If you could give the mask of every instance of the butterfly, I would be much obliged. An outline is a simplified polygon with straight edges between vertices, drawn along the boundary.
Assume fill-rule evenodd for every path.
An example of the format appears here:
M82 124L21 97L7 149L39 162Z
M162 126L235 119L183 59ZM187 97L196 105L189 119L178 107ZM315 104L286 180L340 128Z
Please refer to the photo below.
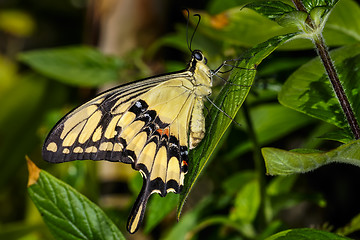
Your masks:
M58 163L76 160L104 160L131 164L132 168L140 172L143 178L143 186L135 202L128 219L127 230L131 233L135 233L143 220L147 202L151 194L157 193L164 197L168 192L180 193L184 183L184 177L188 170L189 159L188 152L199 144L205 135L204 101L211 93L213 71L206 65L207 61L203 54L200 50L194 50L186 69L168 74L152 77L116 87L101 94L84 104L76 108L66 115L56 124L47 137L43 146L42 153L44 160L53 163Z

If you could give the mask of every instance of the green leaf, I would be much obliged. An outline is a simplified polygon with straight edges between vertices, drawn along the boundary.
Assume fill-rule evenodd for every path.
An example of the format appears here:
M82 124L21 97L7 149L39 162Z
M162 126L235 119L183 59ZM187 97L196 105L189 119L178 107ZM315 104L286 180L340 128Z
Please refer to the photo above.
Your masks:
M262 153L264 158L268 174L273 175L286 175L298 173L303 173L311 171L320 167L327 164L336 162L339 163L343 163L352 164L360 167L360 140L354 141L327 152L306 152L302 151L302 152L287 151L279 149L267 147L262 149Z
M297 175L293 175L289 176L278 176L272 179L266 190L267 194L270 196L276 196L281 194L285 194L289 192L292 188L294 184L297 179Z
M352 44L360 41L360 7L357 1L350 0L342 0L333 8L325 27L323 34L325 40L328 45L335 46L335 45L340 46L347 44Z
M347 143L353 140L353 138L350 132L350 130L348 131L345 130L347 129L343 129L341 130L340 129L330 132L328 132L318 137L320 139L332 140L337 141L343 143Z
M330 11L331 10L327 7L316 7L311 10L310 13L309 12L311 18L316 26L321 26L321 24L325 24L327 20L328 16L328 14Z
M287 4L280 1L263 1L261 2L256 2L248 4L243 7L248 8L249 8L254 10L260 14L272 20L274 20L280 17L286 13L292 12L297 10L293 7Z
M339 234L344 235L348 235L352 233L356 232L360 230L360 214L357 214L351 221L351 222L344 227L337 230L336 232Z
M67 84L78 86L94 87L104 83L118 80L118 73L120 69L125 63L118 58L106 56L94 48L83 46L79 46L77 47L65 47L43 50L35 50L20 54L19 59L30 66L35 70L46 76Z
M231 195L231 196L235 195L238 191L239 189L243 188L245 184L255 179L255 175L254 171L244 171L235 174L232 176L226 179L225 180L222 184L222 186L227 195Z
M120 231L98 206L93 203L70 186L52 176L48 172L36 170L29 170L29 185L28 190L30 197L40 212L45 222L56 239L92 239L96 240L103 239L125 239Z
M338 101L335 95L319 58L315 58L302 66L289 77L285 83L279 94L279 102L283 105L304 113L308 115L322 120L341 128L346 128L348 124ZM355 113L355 116L360 117L360 98L358 97L360 86L360 72L356 70L360 67L360 43L355 45L347 46L331 51L331 55L334 62L345 92Z
M278 24L284 27L296 27L300 30L302 30L306 28L305 26L305 22L308 16L307 13L300 11L294 11L285 14L277 19Z
M256 234L255 230L251 224L241 223L231 220L229 217L225 216L212 216L199 223L196 227L186 234L186 239L194 239L197 233L205 229L215 225L220 225L223 227L229 228L237 231L247 238L251 239L255 238Z
M269 104L265 104L258 107L254 107L252 111L251 110L251 115L256 134L258 137L260 143L268 143L275 140L287 135L287 134L312 122L310 118L305 115L286 108L278 104L271 103ZM271 119L268 117L271 116Z
M295 33L283 36L279 36L271 39L264 43L260 44L247 52L247 54L237 65L240 67L234 69L231 74L229 80L232 84L226 84L214 102L215 104L223 109L230 117L234 118L245 99L249 91L254 79L256 72L253 68L260 64L262 60L274 51L281 44L295 36ZM207 128L207 134L198 147L191 151L190 154L189 159L191 159L189 166L189 171L185 179L184 187L180 197L180 202L178 210L178 217L184 204L184 203L195 182L208 161L231 122L231 120L216 108L212 107L209 113L206 124Z
M276 36L294 32L294 29L285 29L269 19L264 17L250 9L237 7L235 8L229 9L219 14L213 16L208 14L207 12L196 12L202 16L201 26L199 28L200 31L211 38L219 40L228 44L232 44L247 47L252 47L266 41L271 38ZM192 17L193 24L196 24L196 19Z
M281 232L274 235L270 237L266 238L266 240L317 240L349 240L351 239L341 236L337 235L333 233L318 230L314 229L307 229L303 228L305 229L292 229Z
M302 2L305 7L307 11L308 12L309 12L313 9L317 7L326 7L330 8L334 7L338 0L315 0L317 1L311 0L302 0Z
M164 234L161 238L163 240L182 240L187 239L188 232L192 230L196 227L202 212L208 209L212 199L211 197L206 197L190 211L187 211L184 215L174 227L172 227L170 231Z
M148 205L148 209L146 215L146 219L145 232L149 232L155 227L174 209L175 209L178 202L179 196L172 193L168 193L165 198L160 196L161 195L156 194L151 198L149 203Z
M243 223L251 223L255 219L258 209L260 205L260 187L259 183L255 178L251 181L246 183L244 187L238 192L235 198L234 208L230 214L230 218L235 221L239 221Z
M360 41L360 18L358 17L360 14L360 8L357 2L352 0L343 0L334 5L337 1L330 2L329 4L325 3L326 9L331 9L331 13L325 25L323 35L328 46L341 46L347 44L353 44ZM304 39L296 39L290 42L289 42L280 48L282 50L288 50L309 49L313 48L311 41ZM241 38L242 41L247 40L247 36L252 37L256 37L253 32L260 31L259 27L251 25L251 19L255 19L251 17L248 19L248 23L244 19L245 25L237 24L239 28L246 28L242 34L246 38ZM272 28L274 34L284 34L276 31L278 30L291 32L298 31L294 28L288 29L289 30L284 29ZM264 27L271 27L271 25L267 25L267 22L262 22L260 19L253 22L254 25L258 24ZM310 6L311 9L324 4L317 3L320 1L309 1L316 4ZM242 11L234 13L244 15L248 14ZM228 14L228 11L224 11L223 14ZM223 32L219 32L219 38ZM234 34L232 36L241 37ZM236 32L238 30L232 29ZM267 34L267 31L263 32ZM259 39L258 37L253 39Z
M275 22L265 17L250 9L246 8L235 7L224 11L215 15L211 15L205 12L198 12L202 17L202 21L199 30L200 31L211 38L219 40L223 42L245 47L251 47L268 39L275 36L298 31L298 29L293 27L287 28L282 27ZM339 2L333 9L323 32L326 41L329 46L337 46L347 44L353 44L360 41L360 24L355 24L360 21L359 14L360 16L359 6L354 2L350 0L345 0ZM313 48L312 42L306 39L296 39L283 45L280 49L285 50L290 50L309 49ZM196 24L196 19L192 17L193 24ZM283 7L290 10L290 7Z
M311 118L301 113L297 112L293 110L274 103L260 105L252 108L251 107L250 114L254 128L259 144L264 145L281 138L289 134L294 131L303 127L314 121ZM224 156L228 159L232 159L251 149L252 145L251 140L247 139L238 146ZM246 123L239 121L243 125L246 129ZM267 117L271 115L271 118Z

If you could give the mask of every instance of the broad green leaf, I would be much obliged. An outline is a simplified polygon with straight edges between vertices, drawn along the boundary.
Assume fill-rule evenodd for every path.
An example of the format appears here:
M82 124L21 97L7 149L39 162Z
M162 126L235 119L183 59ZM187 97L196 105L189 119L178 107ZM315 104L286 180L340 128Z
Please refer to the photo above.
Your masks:
M303 114L274 103L265 104L254 107L250 110L250 115L253 125L259 144L264 145L287 135L294 131L299 129L313 122L311 118ZM252 147L251 140L247 139L238 146L224 156L228 159L232 159L240 155L246 151L249 151ZM239 121L243 125L246 129L246 123Z
M267 147L262 149L262 153L265 160L266 168L268 174L273 175L286 175L298 173L303 173L311 171L320 167L324 165L336 162L339 163L343 163L352 164L360 167L360 140L354 141L327 152L322 152L316 151L310 152L300 151L302 152L287 151L279 149Z
M322 135L318 136L319 139L333 140L336 141L343 143L347 143L353 140L353 138L349 129L347 132L347 129L337 129L337 130L330 132L328 132Z
M291 229L276 234L270 237L266 238L266 240L317 240L350 240L350 239L336 234L324 231L313 229Z
M328 21L326 22L325 29L323 33L324 38L327 44L333 46L342 46L342 45L355 43L360 41L360 7L358 2L351 0L340 0L332 10L329 17Z
M261 15L250 9L238 7L225 10L215 15L210 15L205 12L199 12L202 17L202 21L199 30L212 38L225 42L245 47L251 47L272 37L283 34L298 31L295 27L287 28L283 28L275 22ZM333 9L327 22L323 34L326 41L329 46L337 46L347 44L353 44L360 41L360 24L356 24L360 22L359 13L360 15L359 7L353 0L342 0ZM296 39L287 43L280 48L282 50L289 50L310 49L314 47L311 41L304 39ZM192 19L193 23L196 24L196 19Z
M224 86L224 87L216 99L215 104L223 109L230 117L234 118L245 99L253 82L256 72L253 68L260 64L262 60L274 51L281 44L295 36L295 33L283 36L279 36L259 45L248 51L246 56L236 64L240 68L235 68L232 72L229 79L231 83ZM189 171L185 178L184 188L183 189L180 198L180 202L178 210L178 217L183 206L184 202L201 172L230 124L231 120L216 108L212 107L207 118L206 126L208 126L206 130L207 134L198 147L191 151L189 156L190 162L189 167Z
M269 103L254 108L251 112L252 119L256 134L260 143L267 143L274 140L284 136L290 132L302 127L312 122L310 118L302 114L297 113L291 109L287 109L274 103Z
M205 12L198 12L201 16L202 22L198 30L212 38L228 43L246 47L252 47L258 44L278 35L283 35L292 32L294 32L293 29L286 29L280 26L276 23L250 9L237 7L225 11L216 15L210 15ZM195 25L196 23L196 19L191 19Z
M125 239L120 231L98 206L93 203L70 186L52 176L48 173L37 168L32 162L28 160L29 172L29 177L28 190L30 197L35 204L42 216L45 222L56 239L92 239L96 240L103 239Z
M317 118L341 128L347 128L347 123L337 98L336 98L324 69L319 59L315 58L302 66L297 70L288 78L279 94L279 102L283 105ZM332 58L336 65L340 80L351 105L355 113L355 116L360 117L360 99L358 94L360 87L360 72L356 70L360 67L360 44L356 44L337 49L331 52Z
M65 47L50 49L29 51L19 55L19 59L30 66L35 70L48 77L70 85L92 87L109 82L116 81L119 77L118 72L125 63L119 59L114 57L106 56L94 48L83 46L79 46L77 47Z
M179 196L172 193L168 193L165 198L160 196L161 195L156 194L152 197L148 205L148 209L146 215L146 219L145 232L149 232L161 222L170 212L176 208L178 202Z
M251 223L255 218L260 205L260 187L259 183L255 178L251 181L246 183L243 187L237 194L235 198L234 208L232 210L230 214L230 218L235 221L239 221L242 223Z
M332 6L326 9L331 9L331 13L327 22L326 22L323 34L327 44L330 46L338 46L348 44L353 44L360 41L360 18L358 17L360 14L360 8L356 1L350 0L343 0L338 2L334 7L334 4L338 1L329 1L329 3L325 3L325 6ZM296 40L289 42L280 48L282 50L309 49L314 47L311 42L304 39L296 39ZM309 5L310 10L318 6L324 6L323 2L321 4L316 1L310 1L311 5ZM256 29L256 26L250 26L248 31L253 31L253 29ZM292 31L297 31L294 27ZM227 13L226 11L223 13ZM314 5L311 4L315 3Z
M280 17L284 15L285 13L289 13L296 10L294 7L280 1L263 1L259 2L256 2L245 5L246 8L249 8L254 10L258 13L270 19L275 20Z

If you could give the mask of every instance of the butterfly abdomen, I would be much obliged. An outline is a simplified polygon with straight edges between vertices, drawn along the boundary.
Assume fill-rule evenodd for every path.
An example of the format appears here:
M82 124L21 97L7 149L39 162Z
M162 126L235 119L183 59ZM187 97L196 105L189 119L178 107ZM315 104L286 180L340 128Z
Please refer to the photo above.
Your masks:
M189 143L189 148L192 149L194 148L201 142L205 135L205 119L202 113L203 113L204 104L202 99L196 99L194 105L193 112L191 116L190 130Z

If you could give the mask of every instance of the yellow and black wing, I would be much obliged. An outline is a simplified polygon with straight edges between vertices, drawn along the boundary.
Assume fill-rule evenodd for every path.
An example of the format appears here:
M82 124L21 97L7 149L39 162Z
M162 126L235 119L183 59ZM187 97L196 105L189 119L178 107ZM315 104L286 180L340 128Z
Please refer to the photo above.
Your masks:
M189 123L194 102L194 95L191 90L190 73L186 71L152 78L121 86L110 90L100 95L72 111L62 118L52 130L45 141L43 148L43 157L47 162L57 163L78 160L105 160L132 164L133 168L141 173L143 177L143 186L129 217L128 226L128 231L133 234L138 228L143 218L147 202L150 195L155 192L163 196L170 192L180 193L183 183L184 175L187 171L188 159L188 135Z

